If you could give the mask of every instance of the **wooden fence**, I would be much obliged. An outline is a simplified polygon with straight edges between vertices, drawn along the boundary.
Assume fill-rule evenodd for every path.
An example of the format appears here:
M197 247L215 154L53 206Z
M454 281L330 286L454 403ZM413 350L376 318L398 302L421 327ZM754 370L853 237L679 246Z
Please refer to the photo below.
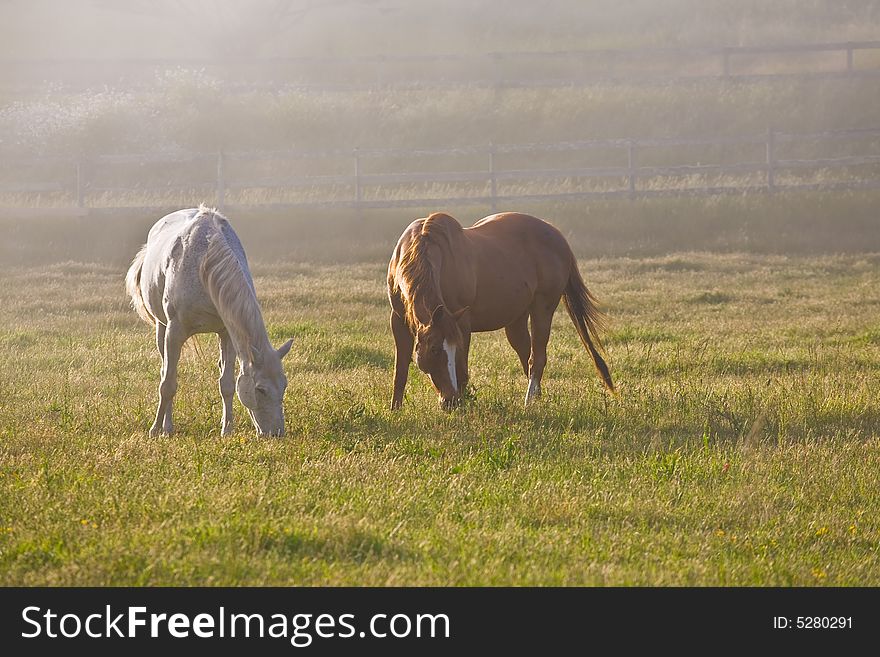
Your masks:
M478 54L381 55L354 57L301 57L209 60L203 59L169 59L0 61L0 86L13 90L45 85L47 81L60 82L66 90L107 85L121 87L148 87L155 84L156 72L183 68L203 71L225 81L225 92L265 90L274 92L285 90L326 92L385 89L426 89L466 87L511 88L533 88L587 85L612 82L667 83L711 78L737 80L760 79L782 76L880 76L880 40L845 42L748 46L612 49L521 52L497 52Z
M89 160L49 160L53 167L68 170L67 181L33 181L0 183L0 195L19 195L33 200L13 208L8 201L0 201L0 212L8 214L39 204L51 212L87 213L90 208L157 208L176 204L166 198L176 195L187 202L213 202L217 207L334 208L356 210L411 207L440 208L463 206L513 207L517 204L613 198L633 199L666 196L695 196L783 192L824 189L880 189L880 128L810 133L789 133L771 130L759 135L728 137L584 140L552 143L492 144L471 147L411 150L385 149L358 149L311 152L288 151L199 154L98 156ZM178 177L162 182L119 184L102 182L94 173L102 168L114 172L125 165L161 171L174 166L211 172L211 179ZM457 157L482 165L460 170L419 170L414 162L452 161ZM720 157L726 148L746 149L754 156L743 160L704 162L704 157ZM614 165L554 166L545 163L562 154L567 160L617 161ZM329 161L336 171L314 175L284 175L285 169L327 169ZM830 156L806 158L786 155L799 149L817 150ZM403 162L404 171L373 171L377 164ZM247 170L278 171L272 175L247 175ZM677 151L685 151L690 157L669 160ZM52 194L68 202L45 203ZM442 193L420 194L425 187ZM231 168L242 169L246 173L231 175ZM541 166L528 166L531 159L541 162Z

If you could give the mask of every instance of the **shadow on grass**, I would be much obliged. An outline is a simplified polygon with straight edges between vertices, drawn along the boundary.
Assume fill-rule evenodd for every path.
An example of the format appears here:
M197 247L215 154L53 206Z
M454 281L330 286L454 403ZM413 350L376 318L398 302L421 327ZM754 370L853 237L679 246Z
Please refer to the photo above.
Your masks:
M335 349L330 353L327 359L329 366L335 370L353 369L360 367L374 367L382 369L389 369L394 362L388 352L367 347L347 345Z
M361 563L374 559L390 559L401 560L414 558L413 553L376 532L362 529L349 529L326 535L320 535L316 533L291 530L271 533L262 537L258 545L262 550L275 553L287 559L310 557L336 561L340 560Z

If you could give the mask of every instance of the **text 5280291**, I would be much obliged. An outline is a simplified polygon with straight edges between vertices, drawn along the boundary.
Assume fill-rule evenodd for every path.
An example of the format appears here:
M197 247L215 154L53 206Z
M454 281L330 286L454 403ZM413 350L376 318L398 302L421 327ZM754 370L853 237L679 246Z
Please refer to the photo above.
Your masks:
M852 629L853 625L852 617L839 616L798 616L793 618L782 616L773 616L773 625L774 629Z

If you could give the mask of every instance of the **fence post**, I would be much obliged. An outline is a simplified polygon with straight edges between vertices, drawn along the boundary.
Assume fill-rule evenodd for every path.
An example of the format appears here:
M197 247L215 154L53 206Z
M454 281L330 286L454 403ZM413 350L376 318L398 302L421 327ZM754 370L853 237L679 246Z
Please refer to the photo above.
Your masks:
M728 78L730 75L730 50L726 47L722 49L722 74L724 78Z
M767 191L771 193L776 189L776 135L773 128L767 128Z
M500 89L502 77L501 65L502 55L498 52L494 52L490 54L491 68L491 75L493 90L497 93Z
M359 153L359 148L355 147L353 150L354 166L355 196L355 206L357 218L362 220L362 197L361 174L361 165Z
M494 143L490 141L488 155L488 160L490 180L491 212L493 214L497 212L497 183L495 163L495 155L496 151Z
M85 175L85 165L82 156L79 156L76 162L76 204L78 208L85 208L85 188L86 184Z
M775 186L775 135L772 127L767 129L766 152L767 180L767 187L769 192L773 193Z
M635 140L631 139L627 141L627 158L629 198L633 200L636 196L636 178L635 155Z
M217 172L216 195L216 201L217 209L223 213L225 204L225 164L223 151L220 149L217 156Z
M384 73L384 68L386 68L386 56L379 56L376 61L375 76L376 83L376 87L381 89L387 76Z

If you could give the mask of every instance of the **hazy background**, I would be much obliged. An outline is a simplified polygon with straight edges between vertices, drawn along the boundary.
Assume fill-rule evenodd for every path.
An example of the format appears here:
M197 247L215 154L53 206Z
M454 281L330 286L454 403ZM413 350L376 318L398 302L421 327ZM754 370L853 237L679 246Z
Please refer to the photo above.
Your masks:
M878 77L813 75L842 68L841 52L737 58L734 81L719 79L719 59L694 51L682 55L612 56L619 50L797 44L871 40L880 35L880 2L865 0L665 0L444 1L342 0L277 2L270 0L0 0L0 207L0 220L9 237L0 248L0 260L17 264L60 259L126 261L151 222L166 211L212 201L217 152L314 151L387 148L410 149L575 140L761 134L770 128L794 133L880 127ZM847 251L880 248L876 227L876 191L807 191L781 195L525 204L509 208L537 213L562 226L581 255L641 255L683 250ZM385 257L408 220L434 210L453 211L466 225L491 210L480 206L410 208L357 213L349 209L248 208L253 204L301 200L266 188L230 192L231 217L253 256L270 259L371 260ZM350 173L350 158L267 162L230 165L229 178ZM692 154L673 148L655 153L653 162L762 160L761 145L752 150L730 147ZM474 169L482 160L387 160L370 162L371 172ZM880 150L877 138L832 147L808 144L786 154L792 158L836 157ZM76 204L72 192L77 174L89 179L88 217L59 216L59 210ZM530 59L523 52L611 51L588 60ZM857 51L855 69L864 72L880 67L880 51ZM439 197L461 192L449 186L393 191ZM587 165L611 166L620 155L597 151ZM854 171L860 180L878 180L876 163ZM543 86L491 84L513 80L557 82ZM504 163L511 167L534 165L524 156ZM381 57L424 56L404 63ZM38 188L34 181L52 182L58 190ZM584 84L583 76L615 79ZM135 160L98 161L109 154ZM809 183L833 179L820 171ZM517 54L493 60L490 53Z
M874 0L549 0L540 3L518 0L288 0L6 0L0 4L0 55L9 59L58 58L214 58L218 56L310 56L529 50L618 48L638 46L735 45L798 42L806 40L854 40L875 38L880 9Z

